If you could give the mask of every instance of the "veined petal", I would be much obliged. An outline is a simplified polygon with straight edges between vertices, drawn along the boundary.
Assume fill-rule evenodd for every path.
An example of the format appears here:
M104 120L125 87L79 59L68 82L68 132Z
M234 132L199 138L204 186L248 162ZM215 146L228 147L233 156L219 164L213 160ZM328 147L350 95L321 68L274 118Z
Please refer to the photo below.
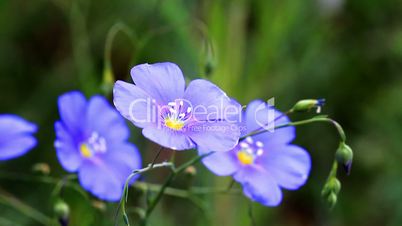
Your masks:
M67 130L62 122L59 121L55 123L56 140L54 144L59 162L60 162L64 169L70 172L76 172L81 165L83 158L79 152L78 145L79 145L72 135Z
M199 122L193 123L186 128L186 134L197 144L198 148L213 151L228 151L234 148L238 143L240 135L240 131L238 125L230 123L223 121L218 121L214 122Z
M281 146L273 147L268 147L269 150L265 156L261 156L261 160L258 164L265 168L272 176L277 183L282 187L286 189L293 190L299 189L303 185L304 185L308 177L311 167L311 160L309 155L307 151L300 147L295 145L285 145Z
M126 143L111 148L107 153L94 159L86 160L80 168L79 171L79 180L82 186L100 199L108 201L119 201L123 192L123 188L127 177L130 175L133 170L141 168L141 159L138 151L134 145Z
M187 135L180 131L174 131L170 129L164 127L160 128L154 127L150 126L152 127L148 127L144 128L142 132L145 137L156 143L157 143L162 146L165 147L175 150L188 150L194 148L195 146L194 142L190 139Z
M95 96L90 99L88 106L87 115L87 126L93 131L97 131L99 134L107 139L109 143L121 142L127 139L129 135L129 130L120 114L113 108L111 106L104 97L100 96Z
M37 131L37 127L35 124L31 123L20 117L15 115L4 114L0 116L0 160L6 160L17 157L23 155L33 148L37 143L36 139L31 135Z
M219 176L228 176L233 174L238 170L240 166L238 161L233 151L228 151L224 152L215 152L207 156L202 159L203 164L211 171L215 174ZM199 155L201 155L209 153L209 151L199 149Z
M0 144L0 160L6 160L24 155L26 153L35 146L37 142L35 138L34 137L30 135L25 135L23 134L19 136L15 136L10 139L7 140L3 139L3 140Z
M275 108L260 100L255 100L250 103L247 107L244 117L246 121L247 133L253 132L263 127L264 128L269 130L259 135L252 136L254 140L258 140L262 142L267 145L272 144L286 144L291 142L295 137L295 130L294 126L290 126L283 128L277 129L270 131L276 126L286 124L290 122L289 118L281 112L275 109Z
M127 119L131 121L135 125L138 127L143 128L150 125L155 124L155 111L153 110L155 105L152 98L140 88L134 85L121 81L116 81L113 91L114 97L114 104L119 112Z
M5 137L14 135L15 134L20 134L24 133L26 134L31 133L35 133L37 130L37 126L34 124L18 116L9 114L1 114L0 117L0 142L5 139Z
M243 187L243 191L245 195L254 201L258 202L266 206L278 206L282 199L282 193L279 186L271 175L263 169L256 167L245 167L234 175L234 179L240 183L241 183Z
M145 64L137 65L131 69L131 75L135 85L142 89L151 97L155 99L161 105L166 104L171 101L182 98L184 93L185 87L185 81L181 70L176 64L168 62L164 62L165 63Z
M192 111L193 116L199 121L225 120L232 122L238 122L241 115L241 106L235 101L229 98L224 91L214 84L206 80L200 79L196 79L191 82L188 86L186 90L183 98L192 104L193 113Z
M86 112L86 106L87 102L84 96L81 92L76 91L72 91L65 94L59 97L58 102L59 112L61 119L65 126L68 131L76 136L82 136L82 132L81 128L85 121L86 117L82 117Z

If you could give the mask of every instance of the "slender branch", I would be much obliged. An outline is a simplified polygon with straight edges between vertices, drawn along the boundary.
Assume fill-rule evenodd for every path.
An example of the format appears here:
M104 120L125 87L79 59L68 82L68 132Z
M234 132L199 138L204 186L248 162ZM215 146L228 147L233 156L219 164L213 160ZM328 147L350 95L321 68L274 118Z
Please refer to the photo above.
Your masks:
M82 190L80 186L70 181L78 177L75 175L68 175L64 177L66 178L58 178L47 176L28 175L10 172L4 173L5 172L0 172L0 178L10 180L16 181L31 182L38 182L48 184L56 184L56 186L52 194L56 194L57 190L62 185L70 188L81 194L84 198L88 198L88 196L86 192Z
M146 167L138 170L133 171L126 180L124 187L122 198L121 197L120 203L115 215L115 225L117 225L117 218L120 207L123 214L123 216L127 225L129 226L130 225L128 219L126 209L126 205L128 198L128 188L131 180L135 177L139 175L147 172L153 169L168 167L174 170L174 164L169 162L161 162L163 163L155 164L150 164Z
M198 162L203 158L211 154L212 154L212 152L207 154L198 156L183 164L179 167L177 169L173 169L173 170L159 191L154 199L147 208L145 216L141 223L141 225L145 226L149 217L161 199L165 191L177 175L184 171L186 168Z
M335 160L333 163L330 173L328 177L328 179L332 178L336 178L337 170L338 166L338 162Z
M228 188L218 188L196 187L192 187L188 190L175 188L171 187L167 187L165 190L164 194L167 195L176 197L181 198L187 198L194 195L216 194L229 194L229 195L233 194L238 194L242 191L238 190L230 190L229 192ZM132 186L137 189L142 190L146 187L149 191L155 192L159 192L162 186L163 185L156 184L152 184L144 182L137 182L132 185Z
M4 204L12 207L25 215L30 217L43 225L54 225L55 223L51 218L45 215L37 210L26 204L21 201L9 193L0 188L0 202Z
M103 71L102 88L105 95L109 95L113 87L114 81L114 77L112 67L112 55L113 43L118 33L121 32L127 36L130 40L131 45L134 47L136 42L136 35L134 31L129 27L125 24L121 22L117 22L110 28L107 34L105 43L104 54L104 64Z
M297 126L304 125L316 122L325 122L333 124L337 130L340 137L342 141L346 141L346 136L341 126L335 120L322 116L320 117L313 117L313 118L289 123L276 126L275 126L272 128L271 129L278 129L290 126ZM268 132L269 132L270 128L266 130L259 131L255 132L252 132L239 139L242 140L249 136L253 136Z
M251 225L252 226L256 226L256 223L253 211L253 204L250 200L248 208L248 215L250 219Z
M161 146L158 151L152 162L150 167L153 168L153 167L161 153L164 148L164 147Z

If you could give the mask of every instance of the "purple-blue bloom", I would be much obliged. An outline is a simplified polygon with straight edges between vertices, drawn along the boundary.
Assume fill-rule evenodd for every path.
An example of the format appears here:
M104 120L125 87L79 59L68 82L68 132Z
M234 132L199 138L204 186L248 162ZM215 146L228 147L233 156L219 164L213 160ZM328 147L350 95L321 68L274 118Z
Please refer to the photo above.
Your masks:
M120 199L126 179L133 170L141 168L141 156L135 145L128 142L129 130L123 118L107 101L104 97L96 96L87 101L82 93L75 91L60 96L58 102L59 111L61 120L55 123L56 136L55 147L57 152L57 156L64 169L69 172L78 172L78 178L81 185L87 190L99 198L108 201L116 201Z
M281 188L291 190L295 190L304 185L308 177L311 166L311 161L308 152L302 148L291 143L295 137L295 128L291 126L286 127L248 137L240 142L233 150L226 152L216 152L206 157L202 160L205 166L214 173L220 176L233 176L234 180L242 184L244 194L252 200L267 206L278 206L282 199ZM287 116L260 100L256 100L251 102L244 113L245 125L246 129L244 135L255 131L259 129L263 126L268 129L274 127L274 125L282 125L290 122ZM200 155L214 150L208 149L199 149Z
M218 151L227 151L233 148L238 142L240 134L238 123L241 111L241 107L238 103L227 96L220 88L208 81L201 79L194 80L186 87L182 72L176 64L165 62L167 63L145 64L138 65L131 69L131 75L135 85L121 81L117 81L114 87L114 104L122 115L138 127L143 128L142 132L145 137L165 147L176 150L186 150L198 147Z
M33 135L37 130L37 125L33 124L18 116L9 114L2 114L0 117L0 160L6 160L18 157L23 155L36 146L37 142Z

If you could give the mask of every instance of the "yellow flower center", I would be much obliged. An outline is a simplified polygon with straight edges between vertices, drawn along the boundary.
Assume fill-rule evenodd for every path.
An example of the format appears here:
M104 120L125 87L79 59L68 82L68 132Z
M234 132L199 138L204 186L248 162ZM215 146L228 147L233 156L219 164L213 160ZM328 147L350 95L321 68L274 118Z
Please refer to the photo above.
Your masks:
M169 118L165 118L164 122L167 127L169 128L177 131L182 129L184 126L184 122L178 119L172 119L168 117Z
M249 165L253 163L254 161L254 156L251 154L245 151L240 151L237 153L237 157L240 162L245 165Z
M93 156L93 154L91 150L88 146L88 145L84 143L80 145L80 151L82 156L86 158L89 158Z

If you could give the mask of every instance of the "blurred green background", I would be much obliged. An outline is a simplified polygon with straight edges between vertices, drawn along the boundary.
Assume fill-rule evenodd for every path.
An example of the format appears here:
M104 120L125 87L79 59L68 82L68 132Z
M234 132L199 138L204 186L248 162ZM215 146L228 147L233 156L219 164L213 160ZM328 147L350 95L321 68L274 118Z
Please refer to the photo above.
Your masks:
M312 173L306 185L300 190L293 192L285 191L282 204L276 208L268 208L255 203L253 209L256 225L302 226L307 225L402 225L402 91L402 0L309 0L305 1L287 0L199 0L118 0L114 1L104 0L0 0L0 112L17 114L39 124L39 145L24 157L0 163L0 193L10 199L0 203L0 226L40 225L36 211L54 218L51 194L55 186L54 182L44 183L36 180L42 174L31 169L37 163L49 164L52 178L62 178L66 173L58 163L53 146L54 139L53 122L59 118L56 103L58 95L71 90L83 90L88 96L103 92L110 98L111 74L117 79L129 80L129 69L135 64L168 61L178 63L188 79L202 77L210 79L243 104L255 99L274 98L278 109L287 110L300 98L326 98L327 104L323 111L343 125L348 137L348 142L355 151L355 159L351 176L339 173L342 184L337 206L330 212L320 197L320 191L325 181L338 141L336 130L324 124L315 124L297 128L298 136L296 143L310 150L313 161ZM150 225L161 226L243 226L251 224L248 212L249 202L243 196L223 195L203 196L198 206L187 200L167 196L151 217ZM71 226L112 225L116 204L101 204L91 197L85 198L74 189L64 188L63 196L71 209ZM193 183L197 185L225 187L231 179L216 177L201 165L197 165L197 176ZM152 161L156 147L140 135L140 130L132 126L132 142L138 145L144 157L144 164ZM129 207L144 205L141 192L131 189ZM163 182L167 170L158 170L144 176L153 182ZM194 151L177 154L178 162L193 156ZM183 175L172 186L185 186L187 178ZM291 116L295 121L311 114ZM131 212L130 217L134 223L136 214ZM11 200L20 210L9 206Z

